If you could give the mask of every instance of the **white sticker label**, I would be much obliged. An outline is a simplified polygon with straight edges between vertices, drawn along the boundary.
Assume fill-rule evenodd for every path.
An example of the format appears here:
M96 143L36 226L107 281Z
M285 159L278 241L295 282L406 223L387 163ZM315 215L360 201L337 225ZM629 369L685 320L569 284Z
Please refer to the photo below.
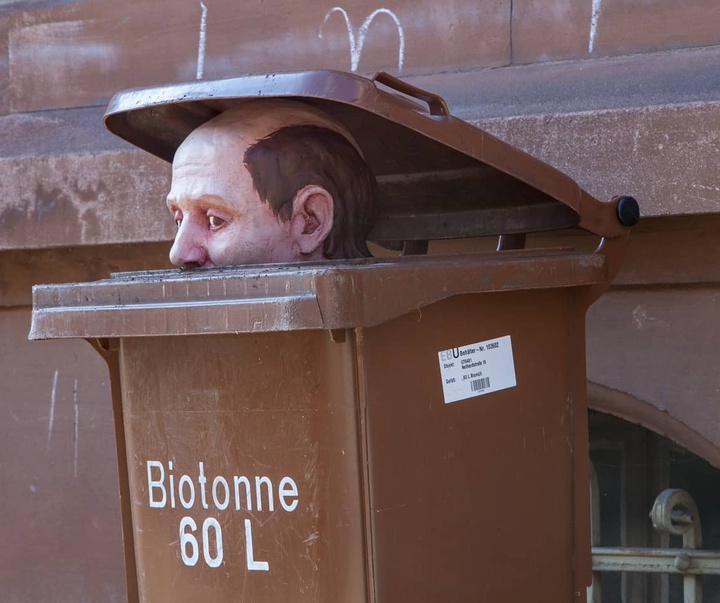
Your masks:
M511 340L510 335L439 352L438 356L442 381L444 398L446 404L510 388L517 386Z

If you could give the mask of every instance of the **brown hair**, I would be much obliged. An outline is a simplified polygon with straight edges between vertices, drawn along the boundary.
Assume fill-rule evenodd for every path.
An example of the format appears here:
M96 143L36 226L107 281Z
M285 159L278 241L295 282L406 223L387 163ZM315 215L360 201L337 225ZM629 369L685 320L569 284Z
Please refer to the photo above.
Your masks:
M283 221L289 220L292 214L292 203L297 192L308 184L324 187L334 200L333 226L323 246L324 256L332 259L370 256L366 240L377 218L378 208L376 180L373 174L353 145L343 136L327 128L311 125L285 126L248 147L244 155L244 162L251 175L256 190L263 201L269 203L274 213Z

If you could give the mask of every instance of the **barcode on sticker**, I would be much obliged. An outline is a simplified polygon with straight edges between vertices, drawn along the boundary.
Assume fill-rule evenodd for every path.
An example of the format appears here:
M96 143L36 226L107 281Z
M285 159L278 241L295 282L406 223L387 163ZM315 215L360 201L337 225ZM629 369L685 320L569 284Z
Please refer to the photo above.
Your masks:
M490 381L489 377L485 377L487 378L483 378L471 381L470 386L471 384L471 391L480 391L486 389L490 387Z
M499 338L444 350L438 353L444 400L446 404L474 397L481 396L517 386L511 337L507 335Z

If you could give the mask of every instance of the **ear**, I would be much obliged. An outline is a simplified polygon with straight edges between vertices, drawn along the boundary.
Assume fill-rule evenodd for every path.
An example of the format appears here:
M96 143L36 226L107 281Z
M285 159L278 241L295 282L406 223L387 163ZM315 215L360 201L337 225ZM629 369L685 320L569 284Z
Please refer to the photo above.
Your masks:
M334 202L332 197L326 189L317 185L308 185L297 191L293 203L293 209L290 221L290 231L293 247L300 259L324 259L323 244L330 232L333 224L334 210Z

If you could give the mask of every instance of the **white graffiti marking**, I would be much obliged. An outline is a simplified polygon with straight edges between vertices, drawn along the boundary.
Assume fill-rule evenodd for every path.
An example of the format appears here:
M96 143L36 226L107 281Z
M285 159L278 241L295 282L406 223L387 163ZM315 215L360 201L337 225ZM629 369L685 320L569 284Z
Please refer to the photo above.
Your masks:
M381 14L386 14L393 20L397 28L399 41L398 56L398 72L402 71L404 60L404 52L405 44L403 28L397 16L391 10L384 8L380 8L375 10L367 16L358 30L356 39L353 25L346 11L341 7L336 6L329 10L325 16L318 32L318 36L321 40L323 28L331 15L337 11L344 17L347 30L350 48L351 62L351 71L356 72L358 68L367 32L375 17Z
M50 402L49 422L48 427L47 448L50 449L50 444L53 428L56 400L57 380L58 382L59 369L54 371Z
M601 7L601 0L592 0L592 11L590 31L588 53L592 53L594 49L595 41L597 32L597 28L598 20L600 15Z
M74 458L74 477L77 478L78 464L78 444L79 422L79 410L77 389L78 385L78 381L74 380L73 392L74 402L74 431L73 436Z
M200 2L201 12L201 17L198 46L198 54L196 76L197 80L203 79L205 59L206 41L207 19L207 14L208 10L206 6L203 2Z

